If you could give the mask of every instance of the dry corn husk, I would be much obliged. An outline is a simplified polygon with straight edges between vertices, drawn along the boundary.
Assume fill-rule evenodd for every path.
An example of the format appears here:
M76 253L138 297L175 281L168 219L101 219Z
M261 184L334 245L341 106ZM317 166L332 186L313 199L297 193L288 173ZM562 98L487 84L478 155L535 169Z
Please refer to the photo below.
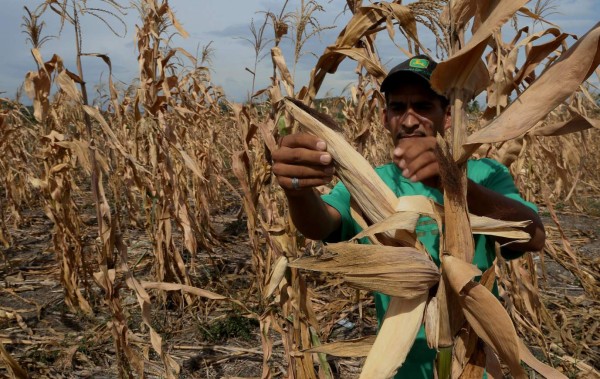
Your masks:
M395 297L390 298L389 306L377 337L368 355L359 379L392 378L405 360L407 355L410 350L422 323L425 306L428 295L424 294L413 299L402 299Z
M297 100L286 98L284 101L287 109L295 119L303 125L309 132L322 138L327 144L327 151L332 155L337 175L346 186L352 197L357 203L367 219L374 223L385 219L394 213L394 209L397 199L395 195L375 172L369 163L347 142L343 136L334 130L339 128L332 119L313 110Z
M266 287L267 289L264 293L264 298L268 298L275 290L284 277L286 270L288 266L288 260L285 256L281 256L275 264L271 273Z
M513 324L505 310L493 294L481 284L473 281L473 277L482 273L473 265L455 257L446 255L442 259L442 271L450 287L457 296L466 318L473 329L482 340L493 349L508 366L514 378L525 378L526 374L520 364L518 338Z
M360 245L352 243L338 243L325 245L326 252L332 254L325 257L305 257L289 263L289 267L342 274L345 281L350 285L362 289L380 292L392 296L404 298L414 298L427 293L429 289L439 281L440 274L438 268L429 256L413 248L376 245Z

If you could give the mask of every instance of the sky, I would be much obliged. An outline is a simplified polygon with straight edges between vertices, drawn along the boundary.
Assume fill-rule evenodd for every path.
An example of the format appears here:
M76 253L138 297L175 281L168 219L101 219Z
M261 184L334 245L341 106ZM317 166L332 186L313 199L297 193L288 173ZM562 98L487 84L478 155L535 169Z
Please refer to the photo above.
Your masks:
M171 40L172 46L182 48L195 55L198 50L209 43L214 50L210 66L213 84L223 87L227 97L236 101L245 101L252 90L252 76L245 68L253 69L255 57L253 46L243 38L252 38L250 27L252 20L259 26L264 19L264 12L280 13L284 0L171 0L169 3L179 21L190 36L186 39L176 36ZM83 52L107 54L110 58L113 66L114 80L126 86L137 76L137 52L135 46L135 25L140 23L138 12L134 9L126 9L127 14L121 16L126 28L114 18L106 18L120 36L116 36L98 19L90 15L82 16ZM0 97L15 98L27 72L36 69L22 26L25 6L32 10L43 0L3 0L3 9L0 15L0 64ZM308 84L310 72L327 45L332 44L352 15L344 10L345 0L320 0L323 10L314 14L321 26L332 28L323 31L320 36L309 39L303 49L305 53L295 68L296 90ZM555 13L548 16L548 20L560 25L563 31L581 36L600 20L600 0L555 0ZM44 34L54 36L40 49L44 60L49 60L55 53L61 57L70 71L76 72L73 27L67 23L61 31L59 16L48 10L42 19L45 23ZM347 86L355 81L355 63L346 59L336 73L327 76L318 96L335 96L343 94ZM108 68L99 58L83 57L83 67L85 79L91 86L107 82ZM406 58L384 33L377 39L383 42L378 45L378 51L387 70ZM268 86L273 68L268 55L258 63L255 91ZM289 69L293 69L292 41L286 40L281 44ZM101 0L87 0L89 8L111 9ZM433 37L420 29L420 36L426 46L433 47ZM299 6L300 0L288 0L286 11L295 11ZM94 97L94 87L87 89ZM272 36L272 27L268 25L267 30ZM28 103L24 95L21 102ZM271 43L264 51L268 53ZM528 5L533 8L534 0ZM538 24L535 30L542 30ZM571 44L575 41L571 39L567 42ZM122 0L123 5L130 2Z

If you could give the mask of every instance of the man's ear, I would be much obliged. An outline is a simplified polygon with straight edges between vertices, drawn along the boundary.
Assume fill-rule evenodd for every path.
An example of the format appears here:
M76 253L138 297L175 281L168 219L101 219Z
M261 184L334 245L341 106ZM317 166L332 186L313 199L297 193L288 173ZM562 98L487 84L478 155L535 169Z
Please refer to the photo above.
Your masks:
M389 130L389 126L387 120L387 107L385 107L380 111L381 122L383 125L385 129Z
M452 118L451 111L451 107L449 104L446 108L446 110L444 118L444 130L445 130L449 129L452 125Z

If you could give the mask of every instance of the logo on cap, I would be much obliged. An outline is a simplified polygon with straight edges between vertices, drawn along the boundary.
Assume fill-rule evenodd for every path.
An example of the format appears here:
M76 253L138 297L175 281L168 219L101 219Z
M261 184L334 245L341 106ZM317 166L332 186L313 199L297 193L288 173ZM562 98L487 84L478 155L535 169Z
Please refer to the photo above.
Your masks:
M430 62L426 59L414 58L415 59L411 59L409 63L409 66L414 68L425 69L428 67Z

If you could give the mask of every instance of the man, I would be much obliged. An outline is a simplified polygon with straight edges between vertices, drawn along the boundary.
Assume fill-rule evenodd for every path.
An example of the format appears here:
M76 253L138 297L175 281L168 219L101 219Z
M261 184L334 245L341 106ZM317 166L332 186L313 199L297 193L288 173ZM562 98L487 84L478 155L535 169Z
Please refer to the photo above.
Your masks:
M381 91L385 93L386 104L382 114L382 123L389 132L395 147L392 154L393 162L375 169L378 174L397 196L408 195L426 195L442 205L443 197L440 179L440 165L434 152L437 133L443 134L451 126L450 109L447 99L434 92L430 87L429 80L436 63L426 56L420 55L403 62L391 70L381 85ZM273 171L286 194L292 219L297 228L308 238L332 242L348 240L359 232L360 228L350 215L350 194L341 182L328 195L320 196L313 187L329 183L335 174L331 155L327 153L326 143L318 138L307 134L299 133L286 136L282 139L280 149L273 153ZM507 258L515 258L527 251L541 250L545 241L543 225L537 214L536 207L521 198L506 167L491 159L469 160L467 167L468 184L467 197L469 212L482 216L511 221L531 220L531 224L524 230L532 237L526 243L513 243L502 249L502 255ZM433 362L437 353L427 347L423 327L396 378L433 378ZM427 217L420 217L416 231L417 235L435 262L439 265L439 238L436 222ZM494 240L503 243L510 241L476 234L474 262L483 272L490 267L495 257ZM390 298L376 292L375 297L378 318L380 323Z

